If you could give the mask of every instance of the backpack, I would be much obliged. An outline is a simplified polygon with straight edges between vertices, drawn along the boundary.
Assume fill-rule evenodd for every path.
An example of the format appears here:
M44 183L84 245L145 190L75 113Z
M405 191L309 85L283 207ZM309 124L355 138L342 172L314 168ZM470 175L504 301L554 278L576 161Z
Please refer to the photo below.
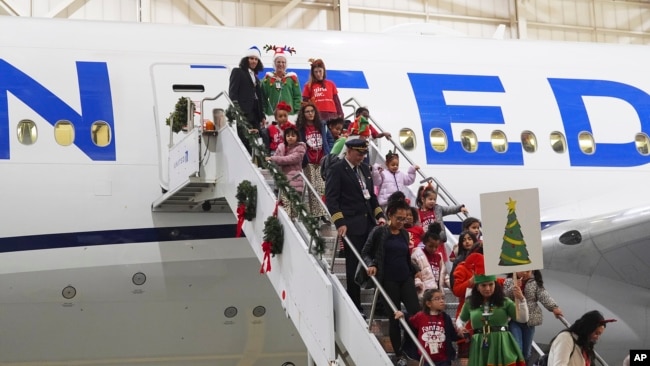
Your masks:
M330 167L336 162L341 159L337 156L339 155L332 154L328 154L321 159L320 164L320 171L321 177L325 182L327 179L327 173Z
M550 348L549 349L549 353L547 353L543 355L539 358L535 364L535 365L540 366L548 366L548 359L550 351ZM575 346L576 342L574 338L572 337L571 337L573 341L574 345L574 347L571 352L569 356L570 359L575 350ZM551 340L551 342L549 345L549 347L551 346L557 335Z

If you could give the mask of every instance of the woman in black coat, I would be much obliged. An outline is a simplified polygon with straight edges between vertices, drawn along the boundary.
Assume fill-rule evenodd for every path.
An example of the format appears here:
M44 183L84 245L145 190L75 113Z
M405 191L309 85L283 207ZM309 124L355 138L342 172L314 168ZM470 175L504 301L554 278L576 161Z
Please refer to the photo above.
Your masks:
M254 46L249 48L240 62L239 67L233 69L230 76L229 89L229 96L232 101L238 103L253 131L250 132L258 132L263 126L262 124L264 117L262 106L262 91L258 73L263 70L263 65L260 58L261 54L258 48ZM239 137L250 153L251 149L247 141L238 128Z
M375 276L397 308L403 303L409 314L413 315L420 310L414 281L414 277L419 270L412 263L409 250L409 234L403 227L407 212L411 210L406 202L402 200L394 201L389 199L387 210L389 221L388 225L378 226L374 228L364 246L361 255L368 268L368 276ZM389 320L389 336L396 355L400 356L402 343L398 318L404 315L398 310Z

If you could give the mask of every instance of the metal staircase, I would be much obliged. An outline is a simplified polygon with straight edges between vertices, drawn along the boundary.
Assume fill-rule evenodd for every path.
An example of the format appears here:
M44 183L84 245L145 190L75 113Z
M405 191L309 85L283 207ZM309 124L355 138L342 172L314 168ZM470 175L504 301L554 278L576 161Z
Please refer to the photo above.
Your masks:
M287 315L293 322L308 350L311 365L393 365L383 345L388 345L386 319L377 319L367 323L353 304L339 278L342 274L332 271L337 243L336 230L327 226L322 227L320 233L327 245L325 256L315 255L310 247L312 239L303 224L288 217L284 210L278 210L278 218L284 229L284 251L271 259L271 271L266 273ZM201 209L208 210L213 205L221 205L223 210L237 211L236 189L243 180L247 180L257 187L257 207L256 218L244 223L243 230L248 241L261 263L264 255L261 245L263 238L264 222L274 211L277 198L268 174L251 162L251 158L238 137L234 127L219 123L220 131L205 131L200 127L195 127L193 121L188 121L189 130L183 139L170 148L169 159L170 189L152 204L152 210L192 211ZM230 103L224 92L215 97L204 100L214 100L224 96L223 101ZM373 294L366 294L367 299Z
M284 251L271 260L272 270L266 274L271 282L288 316L293 321L303 340L314 363L320 365L346 364L351 365L391 365L392 363L375 337L368 333L367 326L335 275L326 270L328 264L318 256L313 255L307 244L309 239L300 224L295 225L283 210L279 210L278 217L284 229L285 236ZM250 160L250 156L242 145L233 128L228 126L220 130L216 148L215 161L217 166L216 197L224 197L235 213L237 202L235 197L237 185L244 180L248 180L257 187L257 215L255 219L244 223L243 229L254 251L261 262L264 254L261 247L264 223L267 217L272 215L277 200L273 191L266 183L264 175ZM344 355L341 350L347 351Z

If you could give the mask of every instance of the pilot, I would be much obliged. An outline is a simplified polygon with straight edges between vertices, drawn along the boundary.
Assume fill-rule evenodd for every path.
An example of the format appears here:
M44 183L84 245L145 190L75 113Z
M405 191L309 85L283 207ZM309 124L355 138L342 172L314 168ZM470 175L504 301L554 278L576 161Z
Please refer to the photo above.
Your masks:
M357 250L360 253L371 230L375 225L375 220L380 225L385 224L386 220L383 212L379 205L373 189L373 184L369 167L362 162L368 151L368 142L361 139L354 139L346 142L347 152L344 158L334 162L328 170L325 187L326 205L332 216L332 220L337 229L339 236L348 238ZM356 307L361 311L360 296L360 286L354 281L355 273L358 263L358 259L344 239L344 249L346 261L346 277L347 291Z

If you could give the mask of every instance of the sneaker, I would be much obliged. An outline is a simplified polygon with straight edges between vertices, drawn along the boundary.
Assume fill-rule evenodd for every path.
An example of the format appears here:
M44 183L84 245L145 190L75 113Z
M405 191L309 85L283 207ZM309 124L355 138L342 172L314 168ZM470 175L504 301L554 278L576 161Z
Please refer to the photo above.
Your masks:
M407 366L408 364L407 360L403 357L400 357L395 364L397 366Z

